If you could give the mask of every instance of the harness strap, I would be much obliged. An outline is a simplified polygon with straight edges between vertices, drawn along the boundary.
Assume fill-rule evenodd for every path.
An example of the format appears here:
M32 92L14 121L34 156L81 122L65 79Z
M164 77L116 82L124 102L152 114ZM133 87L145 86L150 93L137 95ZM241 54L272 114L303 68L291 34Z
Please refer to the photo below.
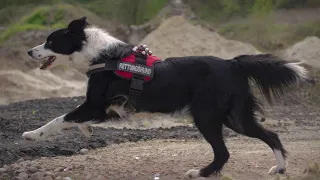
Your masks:
M92 65L90 67L86 73L87 77L89 77L93 74L97 72L106 71L114 71L116 74L120 72L116 72L119 71L131 72L132 73L131 84L130 82L129 93L129 102L136 112L139 112L139 108L137 104L137 102L142 93L145 80L145 77L152 78L153 74L153 67L149 68L147 65L147 61L148 57L152 55L152 53L146 45L143 45L139 46L135 46L132 50L135 57L135 61L134 64L138 64L141 66L137 68L127 69L128 65L130 67L130 63L124 63L120 61L122 60L115 60L105 61L105 63L98 64Z
M97 72L106 71L113 71L117 69L117 63L119 63L115 60L111 60L113 61L107 61L104 63L103 63L92 65L90 67L86 73L87 77L89 77L93 74Z
M137 104L137 102L141 94L142 94L144 81L144 75L142 75L134 73L130 84L129 93L129 101L133 107L135 107L136 112L139 112L139 108ZM136 52L135 56L136 62L134 63L142 65L146 65L148 56L140 53L138 55Z

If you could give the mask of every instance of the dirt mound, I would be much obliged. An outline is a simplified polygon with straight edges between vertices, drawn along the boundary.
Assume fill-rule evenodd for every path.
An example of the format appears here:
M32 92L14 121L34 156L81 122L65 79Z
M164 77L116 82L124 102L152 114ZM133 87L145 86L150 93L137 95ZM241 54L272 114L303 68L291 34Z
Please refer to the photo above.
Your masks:
M166 58L172 56L204 55L211 55L220 57L225 58L232 58L238 55L243 54L256 54L260 52L254 47L250 44L232 40L228 40L216 33L205 29L204 28L195 26L188 22L184 17L180 16L173 16L161 24L159 27L144 38L141 43L146 44L151 48L155 55L161 58Z
M27 72L23 72L19 70L0 70L0 104L6 104L11 102L27 100L32 99L36 99L52 97L63 97L84 95L86 89L85 76L75 70L61 71L59 77L56 72L55 74L49 71L41 71L38 68Z
M293 60L301 61L313 67L320 68L320 48L319 50L320 44L320 39L317 37L313 36L305 38L303 41L301 41L295 44L291 47L286 50L284 54L285 58Z

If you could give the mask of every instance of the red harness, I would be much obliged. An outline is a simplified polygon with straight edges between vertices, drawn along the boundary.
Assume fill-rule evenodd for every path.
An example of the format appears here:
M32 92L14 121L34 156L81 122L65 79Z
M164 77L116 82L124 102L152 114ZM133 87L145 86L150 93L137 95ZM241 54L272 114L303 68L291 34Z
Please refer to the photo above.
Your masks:
M132 54L119 60L106 60L104 63L93 65L88 69L87 74L88 77L97 72L106 71L112 71L118 76L125 79L130 80L129 95L129 102L135 110L135 111L139 111L139 107L136 107L137 100L140 96L142 94L144 83L152 80L154 73L154 64L162 61L158 57L152 56L152 52L148 50L149 49L145 46L135 47Z
M131 80L133 76L134 73L131 71L132 72L121 70L119 70L119 63L123 62L127 64L131 64L133 67L136 63L136 55L134 54L128 55L130 56L125 57L118 62L118 68L114 71L116 75L117 75L123 78ZM156 56L148 55L147 59L146 60L146 66L151 67L152 67L152 71L153 71L153 67L154 63L162 61L157 57ZM146 83L152 79L152 76L145 76L144 79ZM153 76L153 72L152 73Z

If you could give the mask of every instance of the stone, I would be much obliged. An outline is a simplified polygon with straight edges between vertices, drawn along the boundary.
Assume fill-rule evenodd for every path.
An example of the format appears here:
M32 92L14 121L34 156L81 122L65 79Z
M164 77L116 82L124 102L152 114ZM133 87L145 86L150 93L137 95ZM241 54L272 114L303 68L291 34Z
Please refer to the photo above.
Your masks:
M53 176L54 174L52 172L48 171L46 173L45 171L45 176Z
M92 179L92 175L91 174L87 174L85 177L85 180L91 180Z
M36 173L38 170L36 167L32 166L28 168L28 172L32 173Z
M57 176L54 180L62 180L62 177L61 176Z
M0 168L0 173L2 173L6 172L7 169L5 168Z
M54 172L61 172L66 168L62 167L57 167L59 168L54 169Z
M21 165L17 164L13 164L12 169L15 171L19 171L17 170L21 169Z
M103 180L107 179L103 176L102 175L98 176L96 180Z
M69 177L65 177L65 178L62 179L64 180L73 180Z
M80 152L80 154L84 155L89 153L89 150L87 149L81 149Z
M52 176L46 176L41 180L53 180Z
M133 171L132 174L133 177L136 177L139 173L139 171Z
M55 176L59 176L64 177L68 176L68 172L57 172L56 171Z
M21 166L20 169L19 169L16 171L20 173L21 172L26 172L26 167Z
M33 174L32 174L30 178L30 180L36 180L43 179L45 176L45 172L37 172Z
M16 163L20 163L24 161L24 160L25 159L21 158L17 160Z
M24 172L23 172L19 174L17 178L19 180L27 180L28 178L28 174Z

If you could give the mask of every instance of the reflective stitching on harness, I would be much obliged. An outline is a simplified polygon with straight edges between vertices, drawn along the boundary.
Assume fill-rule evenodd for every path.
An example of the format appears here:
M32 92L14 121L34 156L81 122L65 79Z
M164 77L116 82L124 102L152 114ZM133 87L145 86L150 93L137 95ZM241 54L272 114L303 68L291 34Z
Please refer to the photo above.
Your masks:
M104 63L100 64L97 64L90 66L88 70L87 71L87 72L91 71L95 69L102 68L104 68L106 64Z
M148 66L140 64L125 62L118 62L117 70L119 70L129 72L136 74L142 75L144 76L153 77L153 66Z

